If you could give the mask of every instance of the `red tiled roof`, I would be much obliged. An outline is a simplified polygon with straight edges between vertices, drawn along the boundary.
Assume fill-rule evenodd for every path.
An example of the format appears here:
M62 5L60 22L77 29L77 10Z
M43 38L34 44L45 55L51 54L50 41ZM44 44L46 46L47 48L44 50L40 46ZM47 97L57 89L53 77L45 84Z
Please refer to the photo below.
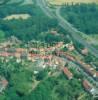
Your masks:
M6 87L8 85L8 81L4 79L3 81L2 79L2 84Z
M98 71L96 71L96 77L98 77Z
M68 69L66 66L63 70L64 74L69 78L67 79L72 79L73 75Z
M0 53L0 56L7 57L9 56L9 53L5 52L1 52L3 53Z
M86 80L84 80L83 83L84 88L89 91L93 88L92 87L88 81Z
M22 52L26 51L26 49L21 48L17 48L16 51L17 52L21 53Z

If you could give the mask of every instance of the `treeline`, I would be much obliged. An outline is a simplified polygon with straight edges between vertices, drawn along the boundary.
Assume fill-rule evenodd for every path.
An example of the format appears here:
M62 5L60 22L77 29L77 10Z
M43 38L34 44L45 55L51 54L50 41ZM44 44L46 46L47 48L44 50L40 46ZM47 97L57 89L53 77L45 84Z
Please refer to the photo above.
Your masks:
M75 4L69 5L67 5L67 4L63 6L61 10L62 10L62 15L72 24L81 31L87 34L97 34L98 32L98 8L97 4L77 4L73 5Z
M8 5L0 6L0 18L2 18L9 15L14 14L15 14L27 13L34 16L36 13L36 11L40 10L34 5L22 5L10 4L6 4ZM38 13L43 13L41 11Z
M34 39L38 39L38 34L39 36L41 32L44 32L48 30L48 29L54 27L52 26L57 26L53 23L51 23L55 20L49 20L51 19L44 20L47 19L43 16L41 17L33 17L26 20L17 20L5 21L1 20L0 23L1 23L0 25L0 29L5 32L5 35L6 37L15 36L19 39L24 41L28 41ZM48 23L49 21L49 25Z
M0 30L4 31L5 33L5 37L15 36L19 39L23 41L29 41L34 39L35 40L39 40L40 38L40 34L41 32L45 32L52 28L54 28L58 27L58 23L57 20L48 18L40 9L41 8L39 8L34 5L21 5L23 6L15 5L8 5L0 7ZM25 20L20 19L16 20L15 19L11 20L3 20L3 18L7 16L11 15L13 14L29 14L31 17ZM43 35L44 37L44 34Z

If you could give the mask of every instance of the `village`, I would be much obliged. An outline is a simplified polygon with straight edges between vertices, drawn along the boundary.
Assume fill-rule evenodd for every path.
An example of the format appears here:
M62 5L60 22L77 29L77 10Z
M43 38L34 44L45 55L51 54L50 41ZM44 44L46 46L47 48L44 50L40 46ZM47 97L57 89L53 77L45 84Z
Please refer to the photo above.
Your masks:
M98 100L98 42L97 44L98 36L98 22L97 24L98 18L98 2L94 0L87 0L83 1L79 0L74 1L70 0L11 0L1 0L0 3L0 100Z
M97 89L98 75L98 71L96 71L96 69L89 64L87 64L76 57L70 54L69 51L71 52L75 50L73 43L65 44L63 42L55 43L55 44L56 45L42 48L13 48L7 44L8 45L2 44L0 47L0 59L2 59L2 62L8 62L9 60L9 58L15 58L17 63L21 63L25 60L27 60L33 62L40 61L39 64L39 68L40 66L42 70L48 67L52 70L59 70L59 71L64 73L68 80L70 80L74 78L74 74L70 71L69 63L71 62L77 65L76 70L78 72L84 75L84 77L86 78L82 79L82 83L81 83L86 91L90 93L91 95L96 96L97 94ZM5 78L1 77L0 84L0 93L7 87L8 83L8 82ZM86 48L81 51L83 55L88 53L88 50ZM65 48L66 46L67 50L66 52L62 51L62 48ZM34 74L40 73L39 72L38 70L34 70Z

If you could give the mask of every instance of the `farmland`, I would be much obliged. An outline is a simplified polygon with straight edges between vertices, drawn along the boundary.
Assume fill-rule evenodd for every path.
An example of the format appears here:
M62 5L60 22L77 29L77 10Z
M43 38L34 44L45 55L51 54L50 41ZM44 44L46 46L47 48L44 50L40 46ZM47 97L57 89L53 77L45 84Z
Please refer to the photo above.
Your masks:
M75 3L98 3L98 0L46 0L49 1L50 4L59 5L66 3L67 3L71 4L72 2Z

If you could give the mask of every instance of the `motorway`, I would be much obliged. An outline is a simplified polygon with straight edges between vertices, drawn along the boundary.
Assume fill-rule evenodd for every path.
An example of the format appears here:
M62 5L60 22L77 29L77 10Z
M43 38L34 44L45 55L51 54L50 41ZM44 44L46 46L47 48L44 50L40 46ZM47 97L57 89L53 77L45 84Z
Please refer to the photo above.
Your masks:
M44 13L50 18L53 18L54 16L54 15L48 7L47 3L45 2L47 1L41 0L36 0L37 5L41 8Z
M61 8L59 6L56 11L56 16L53 14L51 10L48 6L46 0L35 0L37 1L37 5L41 8L46 15L51 18L56 18L58 21L60 26L69 33L70 36L76 41L80 43L89 50L89 52L97 58L98 58L98 50L91 45L84 40L86 39L84 39L78 34L83 33L79 31L75 28L66 20L61 16L60 11Z

